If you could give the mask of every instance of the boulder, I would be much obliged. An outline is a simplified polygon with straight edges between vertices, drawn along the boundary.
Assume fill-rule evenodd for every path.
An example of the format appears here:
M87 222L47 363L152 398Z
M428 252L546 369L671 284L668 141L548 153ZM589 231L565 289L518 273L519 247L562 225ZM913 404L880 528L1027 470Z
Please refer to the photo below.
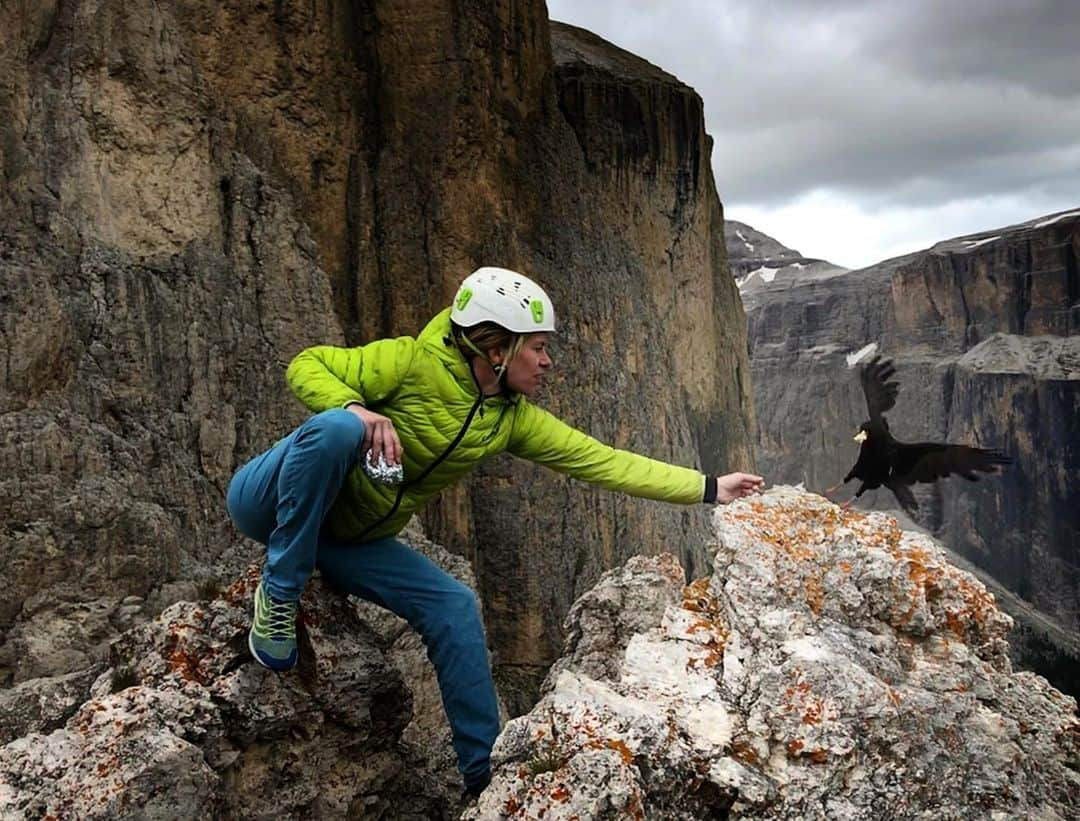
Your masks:
M1011 621L980 582L948 562L940 545L927 535L902 530L888 514L847 511L799 488L781 487L718 509L714 517L716 548L713 572L686 584L674 556L639 557L608 573L569 612L565 653L545 681L545 694L531 712L508 723L496 745L496 779L465 818L852 819L1073 818L1080 795L1080 722L1075 701L1032 673L1012 671L1006 639Z
M423 818L452 817L460 808L461 783L434 674L417 635L395 615L328 589L317 577L303 594L300 621L301 660L296 670L279 675L255 664L247 649L251 601L261 568L255 564L210 602L176 602L151 621L128 630L111 644L107 666L73 676L27 681L12 690L0 706L9 740L0 750L0 816L7 818L155 818L366 817ZM411 543L470 585L475 583L466 562L425 539L413 526Z

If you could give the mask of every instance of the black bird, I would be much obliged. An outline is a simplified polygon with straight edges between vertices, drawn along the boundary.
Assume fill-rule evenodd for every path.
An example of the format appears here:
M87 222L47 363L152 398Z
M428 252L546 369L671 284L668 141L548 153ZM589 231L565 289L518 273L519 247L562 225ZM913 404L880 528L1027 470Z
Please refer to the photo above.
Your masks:
M892 362L877 356L860 368L860 379L870 418L861 425L854 439L861 443L858 459L841 484L827 490L825 496L853 479L859 479L861 483L853 498L842 504L845 508L866 491L884 486L891 490L906 512L913 516L919 506L910 488L915 483L930 483L955 473L970 481L978 481L976 472L998 473L1003 465L1011 464L1013 460L1002 452L963 445L930 442L912 443L900 442L891 435L884 413L894 407L899 389L898 381L890 381L896 372Z

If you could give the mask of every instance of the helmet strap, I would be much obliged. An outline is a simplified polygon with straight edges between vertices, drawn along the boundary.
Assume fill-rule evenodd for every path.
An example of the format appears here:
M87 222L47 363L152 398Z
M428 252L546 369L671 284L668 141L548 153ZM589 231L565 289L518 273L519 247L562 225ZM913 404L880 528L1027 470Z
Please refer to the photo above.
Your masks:
M471 350L491 367L499 380L500 384L502 384L506 374L506 370L507 366L505 362L497 365L491 361L489 357L467 336L464 329L460 329L458 335L459 339Z

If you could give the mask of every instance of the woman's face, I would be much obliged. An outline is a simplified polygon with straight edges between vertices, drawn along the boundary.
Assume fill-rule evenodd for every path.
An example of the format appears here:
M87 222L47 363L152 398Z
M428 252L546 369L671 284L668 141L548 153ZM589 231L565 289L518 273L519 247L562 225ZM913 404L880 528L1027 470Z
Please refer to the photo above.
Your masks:
M509 388L528 397L534 396L542 384L545 372L554 364L547 350L549 333L541 332L528 335L521 350L507 366L506 383Z

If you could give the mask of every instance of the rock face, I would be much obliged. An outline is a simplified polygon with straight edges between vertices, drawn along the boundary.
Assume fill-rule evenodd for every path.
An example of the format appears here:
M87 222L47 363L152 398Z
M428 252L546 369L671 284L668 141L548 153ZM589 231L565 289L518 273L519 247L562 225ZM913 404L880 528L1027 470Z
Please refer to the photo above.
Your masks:
M856 373L847 367L845 357L871 343L896 362L900 391L897 406L888 416L894 435L905 441L950 441L1002 448L1017 460L1003 475L972 484L956 479L914 487L920 506L919 524L1046 617L1027 619L1028 608L1012 609L1032 643L1016 638L1017 663L1036 665L1058 686L1075 692L1080 673L1080 498L1072 477L1080 466L1080 212L1069 212L982 235L942 242L928 250L835 277L803 277L790 272L755 290L744 290L759 425L758 468L775 481L801 482L818 491L839 482L856 459L857 447L850 438L867 413ZM897 504L886 489L863 496L869 507L893 508Z
M103 3L9 4L1 11L0 153L6 181L0 203L0 331L4 348L0 418L0 512L2 548L0 626L6 634L0 657L6 682L73 671L95 662L113 635L244 566L251 558L222 515L222 493L234 466L304 415L284 399L281 365L313 333L341 341L339 324L328 309L332 290L316 259L316 246L286 185L255 166L227 133L230 119L207 88L171 5Z
M246 650L251 595L259 573L254 566L212 602L176 602L148 624L130 630L112 644L109 662L65 681L33 680L18 686L24 698L2 702L6 718L20 715L18 737L0 749L0 816L7 818L237 818L450 817L458 812L461 786L433 673L415 634L398 618L312 584L302 601L301 662L296 672L278 675L256 665ZM465 562L414 533L411 542L468 584L474 581ZM68 716L56 726L55 717L62 712Z
M940 545L925 535L902 531L891 516L843 511L822 498L790 488L778 488L716 511L717 549L713 573L687 585L673 556L632 559L576 602L568 618L567 651L548 675L543 698L529 714L509 722L496 745L496 778L466 818L845 819L1072 818L1080 796L1080 725L1074 701L1034 674L1011 672L1005 639L1011 623L977 579L947 563Z
M578 28L551 24L558 141L555 155L535 156L536 163L556 163L535 211L519 213L521 236L534 237L559 265L540 260L564 310L556 339L557 375L542 403L573 424L613 444L666 460L720 472L751 463L752 410L741 305L727 270L722 237L722 213L712 177L700 97L668 74ZM707 511L647 502L594 490L523 463L500 458L477 476L469 503L481 590L490 613L489 627L501 662L544 667L559 654L562 618L572 601L607 568L636 553L655 552L672 543L689 569L700 567L705 557L699 546L707 524ZM431 534L467 551L470 546L436 525L449 502L425 519ZM522 189L522 202L531 203L536 195Z
M544 405L608 442L710 471L749 466L753 420L743 314L726 263L699 97L667 74L577 29L549 26L543 2L269 4L100 0L93 3L8 3L0 13L0 332L5 354L0 360L0 537L3 541L0 678L11 683L83 669L98 660L110 637L238 573L257 554L227 523L222 498L231 472L306 415L283 386L283 366L303 347L318 343L359 344L380 336L413 333L449 299L461 277L481 263L520 267L547 285L560 308L559 377ZM526 466L498 460L428 510L428 532L475 561L500 661L512 666L546 666L561 644L561 617L571 600L603 570L637 552L700 543L707 513L612 497ZM692 339L698 356L681 355Z

